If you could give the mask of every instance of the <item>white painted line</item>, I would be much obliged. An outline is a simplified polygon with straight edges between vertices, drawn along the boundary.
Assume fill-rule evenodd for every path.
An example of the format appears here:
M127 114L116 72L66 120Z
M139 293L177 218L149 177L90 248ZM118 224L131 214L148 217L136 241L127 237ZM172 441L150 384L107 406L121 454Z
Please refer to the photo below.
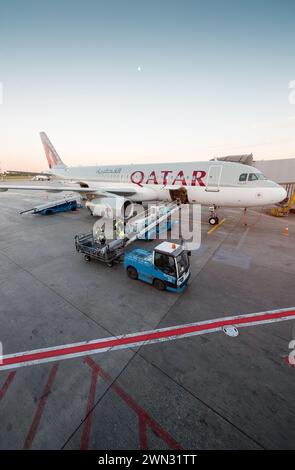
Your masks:
M268 311L264 312L220 318L211 320L141 332L130 334L64 345L5 355L0 362L0 370L15 369L21 367L63 360L78 357L147 345L160 342L171 341L182 338L221 331L226 326L234 326L237 328L271 323L288 320L295 320L295 307L292 308Z

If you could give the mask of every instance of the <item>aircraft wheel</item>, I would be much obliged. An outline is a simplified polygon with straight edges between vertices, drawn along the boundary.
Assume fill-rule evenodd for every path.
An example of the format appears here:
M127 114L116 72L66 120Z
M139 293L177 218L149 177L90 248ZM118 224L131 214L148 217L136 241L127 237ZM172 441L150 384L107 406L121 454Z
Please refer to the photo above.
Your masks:
M138 273L136 269L134 267L130 266L127 269L127 274L129 278L133 280L137 280L138 278Z
M155 278L157 279L154 279L153 283L154 287L158 290L163 291L166 289L166 286L164 282L159 279Z
M209 224L215 226L213 225L217 225L219 222L219 220L217 216L216 217L212 216L209 218Z
M86 255L85 254L84 258L86 262L90 262L91 260L90 256Z

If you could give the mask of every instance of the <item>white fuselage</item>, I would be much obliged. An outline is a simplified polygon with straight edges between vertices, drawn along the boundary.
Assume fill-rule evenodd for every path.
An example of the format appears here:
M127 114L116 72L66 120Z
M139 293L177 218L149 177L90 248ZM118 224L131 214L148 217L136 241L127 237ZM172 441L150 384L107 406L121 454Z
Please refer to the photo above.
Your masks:
M170 163L135 165L122 165L52 168L51 173L57 178L75 181L83 187L93 186L98 190L107 187L108 191L127 188L134 188L134 194L128 198L134 201L147 201L151 200L170 201L173 197L173 193L181 188L186 191L188 203L195 203L228 207L252 207L278 203L286 197L286 192L284 188L272 181L266 179L256 168L238 163L217 161L202 162Z

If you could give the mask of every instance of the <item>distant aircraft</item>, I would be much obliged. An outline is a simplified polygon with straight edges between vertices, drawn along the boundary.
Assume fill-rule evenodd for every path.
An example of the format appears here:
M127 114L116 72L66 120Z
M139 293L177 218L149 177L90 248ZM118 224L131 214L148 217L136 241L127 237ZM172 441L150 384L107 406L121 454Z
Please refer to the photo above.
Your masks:
M39 174L35 176L32 179L32 181L48 181L50 180L50 176Z
M63 162L45 133L41 131L40 136L43 144L49 167L48 175L57 179L75 181L79 186L62 186L4 185L0 185L0 191L5 191L9 189L30 190L44 190L54 192L68 191L77 192L87 199L86 205L92 214L98 216L108 211L110 206L110 200L117 213L113 216L125 216L127 207L133 202L162 201L171 201L179 199L183 203L200 204L208 206L210 211L209 223L213 225L218 224L217 207L239 207L244 208L276 204L287 198L285 189L276 183L266 178L260 171L253 167L239 163L224 161L188 162L147 164L67 167Z

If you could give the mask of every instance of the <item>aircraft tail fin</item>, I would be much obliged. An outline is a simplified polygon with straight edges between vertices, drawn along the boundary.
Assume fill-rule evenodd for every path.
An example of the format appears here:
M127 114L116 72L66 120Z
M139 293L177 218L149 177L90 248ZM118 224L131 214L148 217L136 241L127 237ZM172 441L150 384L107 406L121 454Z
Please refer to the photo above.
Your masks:
M61 168L65 168L66 166L58 154L45 132L40 132L40 136L44 149L45 153L48 163L50 169L57 167Z

